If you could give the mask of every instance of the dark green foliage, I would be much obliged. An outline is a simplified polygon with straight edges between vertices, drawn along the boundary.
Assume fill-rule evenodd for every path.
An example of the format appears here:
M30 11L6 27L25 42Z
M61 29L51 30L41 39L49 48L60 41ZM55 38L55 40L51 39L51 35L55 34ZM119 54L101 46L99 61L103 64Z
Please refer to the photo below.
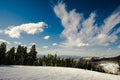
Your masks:
M18 45L16 54L15 59L16 60L15 64L20 65L18 64L22 64L22 59L21 61L22 55L22 46L20 45Z
M12 65L14 64L15 60L15 47L12 47L7 53L7 58L6 56L7 60L7 64Z
M0 46L0 66L2 63L2 65L6 64L6 43L1 43Z
M97 66L97 64L93 62L89 61L81 61L83 62L79 61L74 61L74 59L72 58L68 58L66 59L58 57L57 57L56 53L55 55L48 54L47 56L44 56L38 59L38 63L40 63L37 65L42 66L54 66L67 67L81 68L84 69L97 71L101 72L105 72L104 71L102 68L102 67Z
M37 56L36 46L34 45L33 44L28 55L28 64L33 65L37 63L36 61L37 59L36 54Z
M35 45L32 45L31 49L29 53L27 53L27 47L19 45L18 46L16 50L15 51L15 47L13 47L9 50L6 52L6 43L1 43L0 46L0 65L6 65L4 64L9 65L38 65L38 61L37 56L36 58L37 53Z
M27 64L28 58L27 49L28 48L20 45L17 47L17 51L15 57L15 62L16 60L15 64L19 65L23 65Z
M74 62L72 58L67 58L69 59L65 59L65 67L73 67L73 64Z
M27 47L22 47L22 64L25 65L27 64L28 58Z

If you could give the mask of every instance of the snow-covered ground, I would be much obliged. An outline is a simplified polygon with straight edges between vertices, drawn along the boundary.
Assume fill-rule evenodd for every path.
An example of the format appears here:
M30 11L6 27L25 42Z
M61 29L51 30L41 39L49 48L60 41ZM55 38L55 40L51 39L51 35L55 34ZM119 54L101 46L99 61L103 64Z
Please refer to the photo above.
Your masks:
M0 80L120 80L120 76L119 75L115 75L102 73L91 71L80 69L71 68L55 67L43 67L27 66L0 66Z
M101 63L100 66L102 66L105 71L105 72L110 73L117 74L119 71L119 67L118 63L112 62L103 62L105 63Z

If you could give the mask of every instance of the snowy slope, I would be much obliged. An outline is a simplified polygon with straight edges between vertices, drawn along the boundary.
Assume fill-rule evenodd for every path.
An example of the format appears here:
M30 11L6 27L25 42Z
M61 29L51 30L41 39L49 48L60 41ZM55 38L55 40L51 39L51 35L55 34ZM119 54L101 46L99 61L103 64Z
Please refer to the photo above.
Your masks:
M105 63L101 63L100 66L102 66L105 71L105 72L110 73L116 74L120 71L118 70L119 66L118 63L112 62L103 62Z
M120 76L116 75L102 73L91 71L79 69L70 68L54 67L39 67L31 66L33 67L29 66L0 66L0 80L120 80Z

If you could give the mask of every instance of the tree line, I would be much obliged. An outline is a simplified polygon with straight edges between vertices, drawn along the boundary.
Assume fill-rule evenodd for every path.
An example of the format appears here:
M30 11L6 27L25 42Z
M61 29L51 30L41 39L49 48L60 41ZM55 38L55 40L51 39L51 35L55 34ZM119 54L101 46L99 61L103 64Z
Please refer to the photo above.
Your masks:
M0 65L35 65L37 60L36 54L37 56L36 46L34 45L33 44L30 50L30 52L27 52L27 47L19 45L18 46L17 48L13 47L9 49L11 50L6 51L6 43L1 43L0 46Z
M104 70L99 66L97 66L97 64L93 62L89 61L79 61L81 60L76 61L75 59L71 58L66 58L68 59L58 57L57 54L53 55L49 54L46 56L44 56L37 58L37 54L36 47L35 45L32 45L30 50L28 53L27 48L27 47L19 45L18 46L17 48L13 47L9 49L11 50L6 51L6 43L1 43L0 46L0 65L25 65L40 66L52 66L67 67L80 68L85 69L97 71L104 72Z
M81 61L80 60L76 61L75 59L71 58L65 58L67 59L59 57L58 58L57 54L53 55L49 54L47 56L39 57L38 60L38 66L51 66L66 67L79 68L83 69L92 70L94 71L105 72L102 68L103 67L98 66L97 63L90 61L85 60Z

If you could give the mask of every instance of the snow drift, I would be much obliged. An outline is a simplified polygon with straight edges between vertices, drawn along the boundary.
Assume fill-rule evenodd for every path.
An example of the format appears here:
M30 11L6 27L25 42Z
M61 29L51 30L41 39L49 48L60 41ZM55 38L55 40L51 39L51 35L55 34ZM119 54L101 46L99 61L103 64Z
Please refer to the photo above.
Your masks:
M119 67L118 63L112 62L103 62L105 63L101 63L100 66L102 66L105 72L109 73L118 74L119 72Z
M71 68L55 67L43 67L27 66L0 66L0 80L120 80L120 76L116 75L108 74L97 72L91 71L80 69Z

